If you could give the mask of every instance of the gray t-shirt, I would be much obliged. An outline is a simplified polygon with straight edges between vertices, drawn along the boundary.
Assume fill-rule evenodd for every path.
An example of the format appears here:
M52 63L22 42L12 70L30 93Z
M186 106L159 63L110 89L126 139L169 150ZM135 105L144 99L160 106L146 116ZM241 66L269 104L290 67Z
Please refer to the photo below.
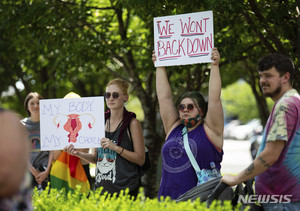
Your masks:
M29 139L31 151L30 156L30 162L34 168L35 168L41 171L44 171L48 164L49 151L41 151L40 148L40 122L34 122L29 119L29 118L25 118L20 121L26 126L28 133L29 131Z

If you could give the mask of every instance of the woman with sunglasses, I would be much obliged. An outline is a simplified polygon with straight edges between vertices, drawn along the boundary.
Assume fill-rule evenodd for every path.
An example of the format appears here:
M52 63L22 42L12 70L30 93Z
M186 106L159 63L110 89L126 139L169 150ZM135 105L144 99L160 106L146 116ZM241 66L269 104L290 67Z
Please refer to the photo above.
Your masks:
M165 67L156 67L156 87L160 112L166 136L166 140L162 148L162 174L160 187L158 197L170 197L176 199L182 194L196 186L207 181L212 178L220 176L220 164L222 160L223 152L223 128L224 124L222 106L220 98L221 90L221 79L219 71L219 66L220 56L217 49L213 47L211 59L212 59L209 82L208 105L205 101L203 96L198 92L186 92L181 98L177 107L174 105L171 88L167 76ZM184 147L184 129L187 129L187 141L191 152L201 170L198 178ZM156 61L155 51L153 57L153 61Z
M82 158L91 163L96 163L95 188L103 187L103 194L106 190L109 194L118 193L122 190L129 188L129 194L136 197L138 193L141 183L140 174L138 166L142 166L145 161L145 148L141 124L136 118L135 114L127 111L124 105L128 100L129 96L127 91L129 86L127 81L120 79L114 79L108 83L104 96L108 110L105 114L105 137L101 141L101 147L94 150L93 154L84 153L74 149L73 144L63 149L70 154Z

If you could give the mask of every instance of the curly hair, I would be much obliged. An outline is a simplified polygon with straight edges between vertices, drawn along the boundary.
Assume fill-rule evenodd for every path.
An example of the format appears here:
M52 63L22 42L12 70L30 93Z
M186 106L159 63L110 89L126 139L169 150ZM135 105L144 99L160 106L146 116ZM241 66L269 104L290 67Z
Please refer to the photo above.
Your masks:
M280 76L281 76L288 72L289 74L290 72L290 78L289 80L292 85L295 75L295 69L294 64L290 58L284 55L280 54L271 54L263 57L258 61L258 66L257 68L259 72L264 72L262 71L268 70L273 67L279 72Z

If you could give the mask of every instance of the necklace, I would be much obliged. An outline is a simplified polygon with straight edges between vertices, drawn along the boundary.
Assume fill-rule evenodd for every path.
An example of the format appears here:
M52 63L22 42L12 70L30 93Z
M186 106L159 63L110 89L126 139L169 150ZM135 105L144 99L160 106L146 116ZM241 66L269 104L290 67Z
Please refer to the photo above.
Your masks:
M117 131L123 122L123 118L118 125L113 133ZM110 133L110 116L108 119L108 126L107 124L108 128L108 131L106 131Z

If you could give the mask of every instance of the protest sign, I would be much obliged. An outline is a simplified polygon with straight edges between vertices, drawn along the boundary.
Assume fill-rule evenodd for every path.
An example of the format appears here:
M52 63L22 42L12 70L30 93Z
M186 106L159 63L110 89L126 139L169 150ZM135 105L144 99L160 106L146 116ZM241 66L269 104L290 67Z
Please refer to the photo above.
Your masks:
M214 46L213 21L213 15L212 11L207 11L203 12L198 12L179 15L159 17L154 18L154 47L157 59L154 66L167 66L180 65L211 62L211 50Z
M105 137L104 116L104 97L84 97L82 98L56 99L46 99L40 100L40 113L41 149L42 151L55 150L60 150L69 145L73 144L75 148L93 148L100 147L100 142L103 137Z

